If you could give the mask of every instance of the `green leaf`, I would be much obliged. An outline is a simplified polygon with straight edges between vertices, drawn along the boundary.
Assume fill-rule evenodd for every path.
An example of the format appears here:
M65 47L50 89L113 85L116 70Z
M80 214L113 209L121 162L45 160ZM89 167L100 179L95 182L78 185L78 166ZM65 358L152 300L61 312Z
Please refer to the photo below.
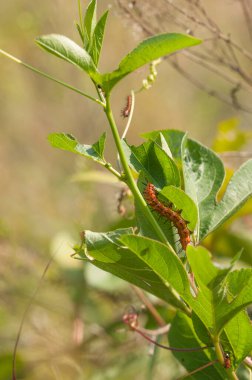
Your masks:
M200 339L197 334L191 319L186 316L186 315L179 312L173 320L168 335L170 346L174 347L185 348L194 348L206 345ZM193 371L206 364L216 359L215 352L209 348L208 350L183 352L177 352L173 351L173 354L179 361L187 370L189 372ZM211 380L215 379L222 380L220 379L227 380L226 370L218 363L214 363L214 364L192 375L187 379L202 380Z
M139 206L137 201L135 199L135 213L136 219L139 235L145 236L155 240L160 241L160 237L157 234L152 225L149 221L143 214ZM171 225L171 223L164 218L161 218L159 214L153 211L153 216L156 220L159 226L162 230L168 241L171 245L175 252L176 250L176 243L177 237ZM146 186L146 177L142 171L138 178L138 186L141 193L143 194Z
M211 261L209 252L205 248L188 246L187 251L187 257L193 274L198 286L198 293L194 303L190 303L191 307L212 334L218 334L232 318L234 318L238 313L252 302L252 269L242 269L238 271L230 272L230 267L226 269L219 269L214 266Z
M252 196L252 160L248 160L247 162L240 167L238 171L235 172L230 181L228 185L224 195L222 199L212 210L211 214L202 216L201 238L205 238L204 237L222 224L243 206L246 201ZM206 214L202 209L202 213ZM203 208L204 204L203 203L202 208Z
M169 290L166 284L160 279L158 275L153 272L149 265L139 258L122 244L119 240L123 237L127 237L127 235L132 234L132 228L127 228L105 233L97 233L89 231L85 231L85 239L86 249L78 248L75 249L81 258L88 261L99 268L110 273L135 285L154 295L176 307L177 307L176 298Z
M108 11L106 11L98 21L93 34L92 44L90 49L90 53L96 66L97 66L99 62L100 54L102 46L105 28L108 14Z
M178 292L180 296L189 299L191 298L189 282L187 274L182 264L177 255L170 251L166 245L151 239L145 237L133 235L124 235L120 240L124 243L126 247L136 254L140 260L144 261L163 282L168 288L171 287Z
M188 138L183 132L167 130L149 132L143 136L152 140L156 139L159 133L162 133L172 153L173 157L179 161L182 158L183 171L185 191L195 203L198 209L198 217L199 229L197 242L201 241L211 232L222 224L243 206L246 201L252 196L252 160L247 161L233 176L222 199L217 205L216 201L217 195L223 183L225 173L223 164L218 156L212 151L198 142Z
M159 193L159 197L164 199L166 203L172 202L175 207L176 210L182 210L181 217L182 215L183 219L189 222L188 227L190 231L194 231L197 221L198 213L197 208L194 202L193 201L184 191L177 187L171 186L165 186Z
M208 286L210 281L212 281L218 274L218 269L213 266L210 259L210 255L208 251L204 248L199 246L195 247L189 245L187 248L187 258L196 281L198 288L198 292L196 297L190 303L191 308L194 312L203 323L208 330L211 331L214 329L214 316L212 300L214 296Z
M94 143L92 146L93 149L97 154L100 158L104 159L104 153L106 137L106 132L104 132L99 139L98 142Z
M88 145L80 144L75 137L69 134L61 133L51 133L48 137L49 142L52 146L62 150L66 150L86 157L95 161L105 166L104 156L103 156L105 144L106 136L104 132L98 141L92 145Z
M161 130L153 131L146 133L142 134L141 136L147 139L155 142L159 135L162 135L167 143L172 154L172 157L177 160L181 160L181 148L183 137L185 136L185 132L180 131L170 129L172 130Z
M173 33L165 33L167 34L162 34L151 37L143 41L133 50L120 62L119 66L116 70L111 73L106 74L102 75L102 83L103 87L107 90L111 90L114 85L124 77L129 74L148 63L149 63L159 58L170 54L182 49L199 44L202 41L188 35L179 34Z
M90 52L90 47L92 44L93 33L95 28L96 22L96 16L97 2L96 0L92 0L89 4L86 11L84 21L84 45L87 51Z
M215 298L216 308L216 332L221 331L230 320L242 310L246 307L252 303L252 268L243 269L234 271L229 273L222 283L217 295Z
M75 21L75 25L80 37L82 41L82 43L84 43L84 39L82 31L80 25L76 22Z
M159 145L155 142L149 141L137 147L133 146L128 146L126 142L124 144L124 150L128 160L130 166L138 172L142 171L145 174L146 178L158 188L161 188L169 184L176 186L180 186L180 176L179 171L175 163Z
M35 38L38 45L47 51L56 56L80 68L86 72L91 74L96 72L96 67L91 57L88 52L75 43L75 42L64 36L55 34L51 34L49 35L45 35Z
M149 221L143 214L136 200L135 201L135 212L138 230L140 235L148 237L152 239L160 241L160 237L155 232L152 225ZM167 222L166 218L160 218L159 214L154 212L153 215L166 237L169 242L172 246L175 251L176 248L173 229L171 227L171 223ZM138 186L141 193L143 194L146 186L146 176L144 172L140 172L138 179ZM176 239L177 241L177 236Z
M220 339L223 340L222 346L224 347L225 351L230 351L234 353L235 359L235 368L250 354L252 345L252 328L250 320L246 312L243 310L240 312L226 324L225 329ZM230 346L230 348L225 346L227 341L227 339Z
M207 226L214 212L216 201L216 196L223 182L225 172L224 171L224 167L218 156L208 148L197 142L184 137L182 144L183 149L182 153L183 169L185 188L186 193L193 199L198 207L200 228L199 235L199 240L202 240L208 230Z

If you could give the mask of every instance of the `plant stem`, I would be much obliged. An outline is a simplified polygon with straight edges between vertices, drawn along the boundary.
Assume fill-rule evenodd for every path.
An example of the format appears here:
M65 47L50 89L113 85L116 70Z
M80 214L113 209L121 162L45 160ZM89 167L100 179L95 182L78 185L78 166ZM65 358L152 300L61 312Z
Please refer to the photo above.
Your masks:
M171 246L167 240L163 232L149 209L138 188L133 177L127 162L126 156L125 155L121 144L121 140L118 132L111 109L109 94L108 93L107 99L107 103L105 108L105 112L107 116L112 132L121 162L125 175L125 181L129 187L144 216L149 220L160 241L167 245L170 250L174 252L173 248Z
M41 76L45 77L50 80L55 82L75 92L103 106L104 106L102 102L100 100L93 97L87 94L81 90L64 82L60 80L55 78L48 74L43 72L13 56L6 52L0 49L0 53L9 58L17 63L18 63Z
M223 350L220 343L219 339L219 335L217 335L213 337L213 341L216 353L216 355L220 364L224 366L224 363ZM233 380L239 380L236 374L232 369L233 368L226 368L226 372L228 379Z
M114 169L110 163L107 163L103 166L108 170L120 180L122 180L122 177L120 173L115 169Z

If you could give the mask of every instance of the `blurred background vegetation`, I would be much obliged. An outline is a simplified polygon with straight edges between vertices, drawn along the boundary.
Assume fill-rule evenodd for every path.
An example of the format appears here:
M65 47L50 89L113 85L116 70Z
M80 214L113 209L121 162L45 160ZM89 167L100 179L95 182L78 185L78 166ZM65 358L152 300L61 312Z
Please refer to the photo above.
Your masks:
M93 144L107 127L102 109L95 104L1 57L0 65L1 99L1 130L0 171L1 175L0 204L0 380L10 379L12 354L22 316L30 301L31 306L26 315L17 356L18 379L32 380L49 379L176 379L181 370L171 354L160 352L153 356L147 344L126 329L121 322L121 316L130 304L141 310L141 303L132 287L125 283L70 258L73 244L79 240L79 233L84 229L106 231L116 227L129 225L132 221L123 219L117 212L117 199L120 193L121 185L107 178L102 170L97 174L94 164L70 154L51 149L46 139L49 133L62 131L72 134L85 144ZM226 165L227 177L245 160L251 157L251 81L251 58L234 49L227 52L227 41L221 39L222 35L230 36L248 52L252 52L250 23L251 15L246 1L232 0L177 1L175 9L170 1L105 1L99 1L99 13L111 8L100 67L102 71L109 71L116 66L120 59L146 35L164 31L188 32L206 40L212 38L211 46L205 44L197 48L197 54L194 58L182 55L176 56L158 66L158 77L152 89L137 94L135 113L128 139L133 145L141 142L140 134L155 129L180 129L220 153ZM0 3L1 25L1 48L29 63L88 92L94 93L88 78L73 67L41 51L34 43L35 36L50 33L61 33L79 42L73 23L77 18L77 1L46 0L42 2L10 0ZM209 237L205 243L220 263L243 249L240 265L251 265L252 258L251 217L252 204L248 202L233 221ZM139 88L149 70L145 69L130 76L117 87L113 96L114 111L121 132L126 122L119 116L130 90ZM113 164L117 161L112 138L108 136L106 156ZM168 322L173 315L173 310L158 304L164 319ZM147 312L143 312L143 323L155 327ZM44 279L40 282L44 268L52 257L52 261ZM213 28L204 28L204 23ZM39 283L38 292L33 296Z

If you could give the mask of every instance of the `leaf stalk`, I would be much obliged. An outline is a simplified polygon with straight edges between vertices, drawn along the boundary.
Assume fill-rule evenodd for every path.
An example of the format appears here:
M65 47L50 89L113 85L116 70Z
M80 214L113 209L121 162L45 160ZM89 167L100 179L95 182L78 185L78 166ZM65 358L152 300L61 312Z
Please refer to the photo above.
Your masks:
M0 50L0 54L2 54L8 58L23 66L32 71L42 76L67 88L91 100L103 106L103 105L102 101L91 96L79 89L56 78L55 78L48 74L24 62L8 53L1 49Z

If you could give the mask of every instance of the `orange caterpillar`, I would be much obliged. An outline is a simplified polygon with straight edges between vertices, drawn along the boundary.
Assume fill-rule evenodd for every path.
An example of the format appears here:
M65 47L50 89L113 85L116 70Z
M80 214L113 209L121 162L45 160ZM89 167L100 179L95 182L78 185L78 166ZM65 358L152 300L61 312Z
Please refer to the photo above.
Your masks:
M176 211L172 210L172 202L168 206L164 205L158 200L157 196L157 192L154 185L150 183L147 183L146 187L143 194L146 201L149 206L155 211L162 216L170 221L177 228L180 239L181 247L182 245L183 250L186 250L187 245L191 242L190 231L187 227L187 223L180 215L182 210Z
M126 100L126 104L122 111L121 110L121 115L125 118L129 117L131 111L132 103L132 96L130 95L128 96L127 96Z

